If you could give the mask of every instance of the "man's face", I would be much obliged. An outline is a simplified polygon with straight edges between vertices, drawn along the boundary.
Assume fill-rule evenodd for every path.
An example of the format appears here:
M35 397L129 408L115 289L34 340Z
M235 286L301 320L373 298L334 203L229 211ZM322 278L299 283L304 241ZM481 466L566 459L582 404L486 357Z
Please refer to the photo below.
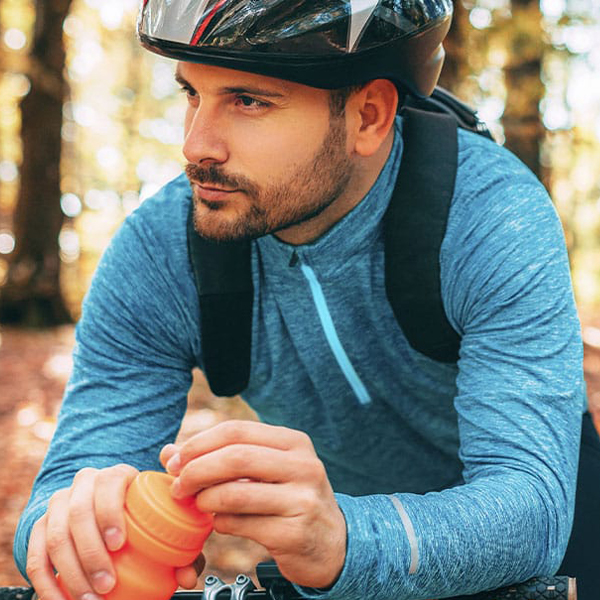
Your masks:
M336 221L327 210L346 190L354 169L346 145L345 115L331 115L328 92L281 80L217 67L182 62L178 65L176 77L187 95L188 105L185 122L185 140L183 152L188 162L186 172L192 186L195 205L195 227L202 236L217 240L249 239L276 232L285 240L285 231L294 231L294 240L306 241L328 229ZM304 228L312 234L303 235Z

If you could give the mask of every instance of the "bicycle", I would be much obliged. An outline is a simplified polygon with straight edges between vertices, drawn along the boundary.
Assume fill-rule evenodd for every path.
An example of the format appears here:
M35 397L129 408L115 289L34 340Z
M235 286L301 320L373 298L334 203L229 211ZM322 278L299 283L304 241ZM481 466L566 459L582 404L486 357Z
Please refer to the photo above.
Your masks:
M171 600L302 600L302 596L296 590L280 573L275 563L271 562L258 563L256 569L259 586L256 586L252 579L246 575L238 575L234 583L226 583L214 575L208 575L205 579L205 590L176 591ZM526 582L472 595L455 597L448 600L577 600L575 579L565 576L534 578ZM38 600L33 588L21 587L0 587L0 600Z

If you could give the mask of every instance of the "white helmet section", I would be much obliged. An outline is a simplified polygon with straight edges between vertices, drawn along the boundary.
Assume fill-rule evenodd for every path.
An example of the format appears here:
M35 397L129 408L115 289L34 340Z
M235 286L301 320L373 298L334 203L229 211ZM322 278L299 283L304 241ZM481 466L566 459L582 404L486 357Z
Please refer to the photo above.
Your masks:
M193 38L198 24L204 20L207 6L211 4L211 0L150 0L144 4L143 29L148 36L189 45Z
M348 36L348 43L347 48L349 52L353 52L356 48L362 34L369 23L379 3L379 0L350 0L351 9L351 13Z

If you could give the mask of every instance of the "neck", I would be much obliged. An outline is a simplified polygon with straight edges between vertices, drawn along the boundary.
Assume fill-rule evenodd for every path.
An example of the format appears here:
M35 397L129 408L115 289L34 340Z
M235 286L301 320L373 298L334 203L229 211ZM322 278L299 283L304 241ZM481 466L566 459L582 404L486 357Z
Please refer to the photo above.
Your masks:
M375 154L368 157L362 157L358 159L349 181L343 193L339 196L318 215L305 221L281 230L274 234L280 240L291 245L300 245L313 242L325 233L360 203L376 181L390 154L393 145L394 131L392 127L384 142Z

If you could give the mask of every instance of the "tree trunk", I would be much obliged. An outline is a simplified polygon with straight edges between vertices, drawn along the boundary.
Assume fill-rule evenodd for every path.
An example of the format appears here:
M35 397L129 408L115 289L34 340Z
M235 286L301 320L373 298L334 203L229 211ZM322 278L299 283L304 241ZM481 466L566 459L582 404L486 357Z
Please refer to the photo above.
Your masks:
M67 88L64 76L65 54L63 39L63 24L70 8L71 0L36 0L36 17L34 38L28 62L31 90L21 103L22 125L21 133L23 154L19 195L14 217L15 250L11 256L7 279L0 296L0 321L27 326L50 326L71 321L63 299L60 286L60 263L58 238L63 222L63 216L60 205L60 171L62 110Z
M541 68L544 50L542 23L539 0L512 0L512 17L505 27L506 33L509 37L508 46L508 58L504 69L507 94L506 105L502 119L506 140L505 145L517 155L538 177L542 177L540 161L540 145L545 133L540 114L539 105L543 95L543 84L541 80Z

